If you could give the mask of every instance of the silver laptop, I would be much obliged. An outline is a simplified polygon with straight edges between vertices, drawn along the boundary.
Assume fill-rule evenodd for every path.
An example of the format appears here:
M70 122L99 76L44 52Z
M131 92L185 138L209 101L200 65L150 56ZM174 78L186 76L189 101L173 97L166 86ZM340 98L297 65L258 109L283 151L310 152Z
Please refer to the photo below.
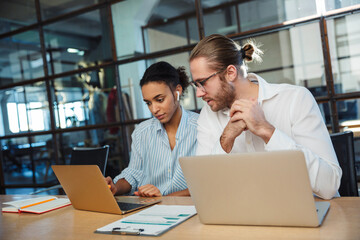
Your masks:
M59 181L75 209L117 214L123 214L157 203L161 201L161 197L157 197L151 198L147 197L125 196L114 197L107 184L98 166L96 165L53 165L52 168Z
M183 157L179 159L187 183L201 222L205 224L261 225L268 226L290 226L317 227L321 224L330 206L329 202L315 202L310 183L304 155L301 151L275 151L271 152L247 153L222 155Z

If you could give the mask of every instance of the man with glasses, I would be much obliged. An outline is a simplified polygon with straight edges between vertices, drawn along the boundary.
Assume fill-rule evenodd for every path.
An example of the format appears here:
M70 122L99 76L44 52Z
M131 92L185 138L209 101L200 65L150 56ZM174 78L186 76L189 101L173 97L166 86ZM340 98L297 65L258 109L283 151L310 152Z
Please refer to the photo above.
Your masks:
M244 61L248 62L260 58L261 51L252 44L248 43L241 47L232 40L224 36L215 34L207 37L200 41L190 54L190 68L193 79L192 84L196 89L196 95L204 100L206 104L201 111L198 121L198 142L197 155L282 150L300 149L304 152L313 191L316 195L326 199L330 199L337 194L342 173L326 127L323 120L317 104L310 92L306 88L287 84L270 84L256 74L248 74Z

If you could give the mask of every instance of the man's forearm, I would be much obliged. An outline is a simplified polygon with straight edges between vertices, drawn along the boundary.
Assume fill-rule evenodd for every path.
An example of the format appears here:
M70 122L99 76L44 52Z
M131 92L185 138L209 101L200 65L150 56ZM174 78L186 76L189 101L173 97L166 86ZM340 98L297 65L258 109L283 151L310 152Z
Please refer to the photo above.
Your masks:
M270 124L268 124L261 128L261 130L255 135L257 135L263 139L266 144L268 143L272 136L275 130L275 127Z
M227 135L224 130L224 132L220 137L220 144L223 149L226 153L230 153L230 152L232 149L234 144L235 138L227 136Z
M241 119L239 120L232 121L230 120L224 129L222 134L220 137L220 144L223 149L226 153L230 153L233 147L236 137L238 137L247 127L245 122L243 122L245 121Z

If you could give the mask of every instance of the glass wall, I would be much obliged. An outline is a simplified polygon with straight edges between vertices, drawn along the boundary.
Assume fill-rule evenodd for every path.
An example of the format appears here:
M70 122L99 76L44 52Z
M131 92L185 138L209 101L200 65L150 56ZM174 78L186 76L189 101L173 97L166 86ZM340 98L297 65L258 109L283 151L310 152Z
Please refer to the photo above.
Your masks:
M81 0L73 1L63 0L51 1L43 0L39 0L40 4L41 11L41 15L44 21L45 20L50 19L68 13L90 6L98 3L103 1L99 0Z
M360 35L359 23L360 23L360 14L354 14L332 19L327 22L330 48L331 62L333 76L335 89L335 94L353 94L360 91L360 44L357 40ZM337 109L339 117L340 129L347 130L353 131L356 137L360 136L360 131L359 98L355 98L351 99L337 101ZM356 148L356 156L360 158L360 150ZM358 144L354 145L357 147Z
M108 123L107 113L108 109L112 107L108 101L113 90L112 86L114 86L115 74L113 67L108 67L106 68L102 68L92 71L85 72L61 78L57 78L53 80L53 88L54 104L56 126L59 128L65 128L103 124Z
M4 175L5 184L14 185L21 185L42 184L56 179L51 169L51 165L55 163L53 148L51 144L51 135L39 135L31 138L25 137L10 138L6 140L1 140L2 154L2 164Z
M0 90L0 100L2 117L1 121L3 125L3 130L0 134L0 136L13 135L19 133L38 131L46 131L50 129L50 117L48 100L44 82L40 82L32 84L17 87L9 88L5 90Z
M328 21L329 41L331 56L331 61L333 72L334 83L341 87L336 88L336 93L346 93L360 90L360 42L357 40L360 35L359 23L360 25L360 14L341 17Z
M153 8L154 1L123 1L113 4L111 7L113 26L114 35L114 39L116 44L116 55L118 59L131 58L144 53L143 40L141 30L141 26L145 24L148 16L148 11Z
M45 42L49 72L51 74L55 74L70 71L76 69L82 69L96 65L102 62L111 61L111 42L109 36L109 25L106 16L106 9L101 9L92 11L51 24L44 26L44 32Z
M264 54L262 64L252 63L248 65L250 72L255 72L271 83L287 83L306 87L315 96L329 131L352 130L355 134L357 143L360 135L359 105L360 93L360 57L359 36L360 10L359 1L318 0L265 0L243 1L227 0L215 1L161 0L157 1L141 0L121 1L113 0L105 1L101 0L59 1L32 0L13 1L5 0L0 3L1 14L0 19L0 140L1 144L0 163L0 191L10 193L27 188L27 192L51 186L57 183L50 166L55 163L68 165L72 148L76 146L92 147L110 144L110 152L107 171L112 178L128 165L131 148L131 135L137 124L152 116L143 101L139 82L148 66L159 61L167 61L176 67L184 66L190 78L188 58L191 50L203 34L208 35L215 33L227 35L242 45L250 38L260 44ZM195 96L195 91L190 86L181 102L186 109L199 112L205 102ZM360 156L360 149L356 143L356 156ZM202 11L196 11L196 3L202 6ZM34 8L37 1L40 8Z
M282 23L291 20L312 16L317 14L317 10L316 1L310 0L288 0L284 1L272 0L256 0L252 1L228 1L235 4L228 4L220 9L212 9L208 11L204 10L205 34L208 35L215 33L226 35L235 33L248 31ZM236 2L241 2L240 4L236 4Z
M360 4L360 0L325 0L325 2L326 10L330 11L331 10L339 9L347 7L350 7L355 5Z
M112 14L114 25L114 31L118 58L121 59L141 54L159 51L187 45L191 42L198 41L197 23L195 13L195 5L187 1L168 0L154 1L141 1L123 1L112 5ZM181 17L185 15L187 17Z
M0 39L0 67L0 76L1 80L0 82L0 86L5 86L9 84L21 82L27 80L43 77L44 76L43 61L41 54L39 34L38 29L27 31L4 38Z
M316 1L310 0L288 0L284 1L270 0L258 0L254 1L250 1L239 4L241 31L246 31L259 28L282 23L283 22L300 18L311 16L317 14Z
M35 0L12 1L8 0L4 0L0 2L0 7L1 11L0 18L0 34L7 33L27 26L36 23L37 19L35 5Z
M252 41L260 47L264 52L261 63L250 63L248 66L250 72L254 72L260 75L269 82L274 83L285 83L303 86L310 88L321 88L325 86L325 92L316 91L316 96L322 96L327 94L326 89L326 83L324 73L324 66L320 31L318 23L312 23L306 25L296 26L292 28L259 36L252 38ZM248 39L237 41L241 45L245 45Z
M237 32L238 32L237 16L237 12L236 5L232 5L234 6L223 7L225 8L215 10L204 14L205 30L205 34L208 35L215 33L222 34L222 35L233 34ZM212 24L207 24L207 23L211 23Z
M27 137L20 137L18 138L9 138L5 140L1 140L1 146L2 150L1 152L3 173L5 184L18 184L23 183L21 184L31 183L33 174L32 170L33 166L30 159L30 145ZM27 172L30 173L30 177L23 173L23 169L26 168Z

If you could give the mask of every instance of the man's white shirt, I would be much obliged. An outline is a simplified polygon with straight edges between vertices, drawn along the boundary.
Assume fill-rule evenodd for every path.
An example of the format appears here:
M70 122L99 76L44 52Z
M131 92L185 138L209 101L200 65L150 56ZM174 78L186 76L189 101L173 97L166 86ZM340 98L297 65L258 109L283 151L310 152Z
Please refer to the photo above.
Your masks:
M259 137L251 133L249 130L245 131L236 138L231 153L283 150L299 149L304 152L312 188L314 193L319 196L326 199L332 198L337 192L342 174L328 131L325 125L318 106L312 95L306 88L298 86L286 84L270 84L256 74L249 74L248 77L252 82L257 82L259 86L258 102L264 112L266 120L275 127L275 131L267 144ZM226 154L220 144L220 137L229 120L229 109L225 109L214 113L209 106L205 105L202 109L198 121L198 140L197 155L218 154Z

